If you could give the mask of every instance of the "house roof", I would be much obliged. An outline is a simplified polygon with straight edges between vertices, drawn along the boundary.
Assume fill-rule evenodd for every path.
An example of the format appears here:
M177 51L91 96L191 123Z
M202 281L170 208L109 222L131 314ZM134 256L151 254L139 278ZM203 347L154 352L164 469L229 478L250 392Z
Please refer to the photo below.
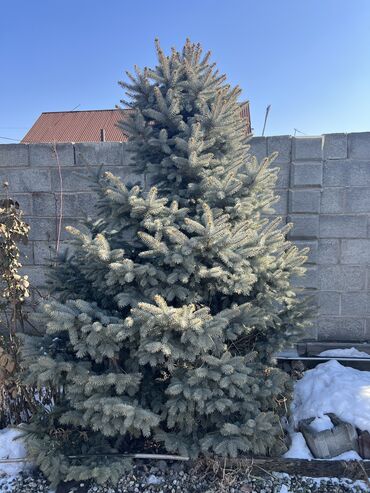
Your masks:
M241 118L245 120L246 122L246 133L249 135L252 131L250 113L250 108L249 101L247 101L240 104L240 112Z
M106 110L92 110L76 111L54 112L43 112L20 142L25 143L81 142L119 141L127 141L127 136L123 134L122 130L117 127L118 122L123 120L127 114L134 110L126 109L108 109ZM241 104L241 116L246 122L246 133L250 135L251 131L249 105L248 101Z
M117 123L124 118L125 114L131 110L109 109L105 110L92 110L76 111L54 112L43 112L31 128L23 138L21 143L41 143L64 142L96 142L104 140L107 141L126 141L128 137L123 134L121 129L117 127ZM102 135L102 130L104 130L104 138Z

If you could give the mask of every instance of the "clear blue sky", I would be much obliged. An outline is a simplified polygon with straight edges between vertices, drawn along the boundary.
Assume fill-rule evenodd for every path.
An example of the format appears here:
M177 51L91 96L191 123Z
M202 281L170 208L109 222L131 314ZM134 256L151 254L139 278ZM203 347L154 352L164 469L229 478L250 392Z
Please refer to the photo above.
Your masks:
M155 60L153 40L158 35L164 48L181 47L187 36L213 52L213 58L232 83L242 86L244 99L250 100L252 121L255 135L261 135L265 108L272 104L266 135L292 134L296 128L308 135L336 132L370 131L370 0L78 0L2 0L0 7L1 74L0 79L0 136L20 139L42 111L70 110L79 105L78 109L113 108L123 94L117 83L134 64L151 66Z

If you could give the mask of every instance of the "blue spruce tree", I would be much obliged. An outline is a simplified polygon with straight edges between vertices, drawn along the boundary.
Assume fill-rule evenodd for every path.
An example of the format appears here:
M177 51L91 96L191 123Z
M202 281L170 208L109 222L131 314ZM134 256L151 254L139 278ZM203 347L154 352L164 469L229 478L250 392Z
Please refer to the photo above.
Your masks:
M33 419L28 439L30 452L51 480L95 477L102 481L118 477L126 461L115 457L71 459L71 455L98 453L103 454L150 449L197 456L211 454L234 457L243 454L279 454L285 449L280 419L290 392L289 378L275 366L274 353L293 341L306 325L307 313L304 302L291 284L292 276L303 275L306 251L300 251L285 238L290 226L266 218L277 199L273 191L278 171L270 166L275 154L259 162L248 154L248 138L240 113L240 88L231 88L199 46L187 41L182 51L165 55L157 42L158 65L152 69L136 70L122 86L127 90L132 116L121 124L128 136L133 165L154 182L148 190L130 187L108 172L97 177L97 219L79 230L70 227L73 248L51 272L55 300L42 303L37 318L47 327L44 338L28 338L25 350L29 382L40 387L51 385L57 393L52 411L40 410Z

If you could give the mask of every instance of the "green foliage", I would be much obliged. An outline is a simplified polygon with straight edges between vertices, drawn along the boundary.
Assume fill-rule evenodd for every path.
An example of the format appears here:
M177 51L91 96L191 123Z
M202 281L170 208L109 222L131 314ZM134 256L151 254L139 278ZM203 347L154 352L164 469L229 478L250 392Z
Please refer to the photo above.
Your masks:
M56 409L49 411L44 408L44 412L35 414L32 423L23 427L25 431L24 436L27 442L28 453L36 462L43 473L47 475L52 487L56 487L62 477L66 481L82 481L91 479L100 484L110 481L116 483L124 471L130 469L131 463L130 458L112 456L116 451L99 433L86 433L77 429L72 430L63 428L59 424L60 411Z
M158 65L154 69L136 70L122 86L128 91L130 107L135 111L121 126L130 136L128 145L132 153L132 163L154 186L141 190L139 186L129 187L110 173L99 175L95 188L98 195L97 218L80 229L68 228L73 237L70 251L61 258L51 274L56 299L42 303L37 319L47 327L43 341L29 339L25 354L29 369L28 382L38 386L53 385L58 393L53 411L58 416L52 424L45 422L38 437L30 438L31 450L45 450L45 440L51 440L60 468L34 454L46 474L54 478L95 477L95 468L85 463L83 472L72 466L65 447L53 434L52 429L84 433L86 448L94 451L97 438L117 452L154 447L189 455L210 454L235 457L239 454L279 454L284 448L280 418L285 411L290 389L289 378L275 366L273 354L296 338L307 323L306 305L291 283L292 277L303 275L306 251L300 251L285 238L291 226L266 218L277 199L273 192L278 170L269 166L276 156L272 155L260 163L248 154L248 139L240 113L238 88L231 89L199 46L187 41L181 53L174 50L166 57L157 42Z

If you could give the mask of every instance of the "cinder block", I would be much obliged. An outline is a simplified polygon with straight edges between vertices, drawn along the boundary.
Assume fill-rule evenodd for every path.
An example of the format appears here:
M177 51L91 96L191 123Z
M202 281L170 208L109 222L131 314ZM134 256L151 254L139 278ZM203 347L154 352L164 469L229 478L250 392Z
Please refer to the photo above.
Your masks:
M318 264L335 264L339 262L340 248L340 244L338 239L319 239L318 244Z
M308 246L309 250L307 262L308 263L314 263L314 265L317 261L318 251L318 240L306 241L297 240L293 242L300 249L307 248Z
M306 212L311 213L318 213L320 209L320 200L321 192L318 190L294 190L290 192L290 198L289 202L290 206L289 208L292 213Z
M267 147L267 138L265 137L253 137L249 142L249 143L251 147L249 152L252 156L256 156L259 162L260 161L264 159L268 154Z
M93 175L97 175L99 171L99 167L91 167L79 168L66 168L62 169L62 187L64 192L90 192L93 184ZM118 166L116 167L105 167L102 171L110 171L115 175L120 177L125 184L131 186L129 185L139 184L144 188L144 179L143 175L137 174L134 169L129 167ZM51 178L52 190L58 193L61 187L59 174L58 170L51 170Z
M332 291L319 291L319 315L340 315L340 294L336 292Z
M290 162L291 160L292 139L291 136L286 135L284 136L277 136L267 137L267 152L269 156L274 152L278 152L278 155L273 164Z
M28 219L30 226L30 240L35 241L47 241L52 243L56 241L59 223L56 217L44 218L33 217ZM65 227L68 225L78 226L78 222L74 219L70 218L63 218L60 239L64 241L67 237L70 238L70 235L65 231Z
M334 134L327 134L323 136L324 142L323 151L323 155L324 159L347 159L347 134L341 133L336 133Z
M317 316L319 307L319 297L320 291L318 290L312 290L303 293L303 296L307 296L308 295L310 299L310 305L312 310L316 310L315 311L313 315L314 317ZM298 297L300 294L301 293L298 293Z
M349 212L370 212L370 187L356 187L354 188L350 188L346 189L346 210ZM370 162L369 165L370 168Z
M34 261L35 265L51 265L55 257L55 242L41 241L34 241Z
M22 210L24 215L28 216L32 215L33 210L32 205L32 194L30 193L24 193L26 194L18 193L12 193L11 195L12 199L13 199L19 203L19 206L21 210Z
M366 238L367 234L367 219L365 216L347 215L320 215L320 238Z
M293 227L288 236L292 239L309 239L318 237L319 229L319 215L305 215L291 215L288 217L288 221L293 223Z
M292 285L297 287L309 289L317 289L319 284L318 279L318 274L317 267L315 266L308 266L305 275L301 277L297 276L292 277L291 282L292 280Z
M345 186L349 184L349 174L351 170L351 165L349 160L339 160L337 161L328 161L324 162L323 175L323 183L324 187L341 186Z
M46 285L46 271L43 267L39 266L29 266L22 268L21 271L20 271L22 275L28 275L30 282L31 286L39 288L44 288Z
M370 187L370 168L369 161L353 160L349 159L347 160L330 160L325 162L324 165L323 180L324 186L355 186Z
M343 342L362 341L364 336L364 319L352 318L345 319L332 317L320 317L318 321L318 341L332 341Z
M11 168L15 166L29 166L28 145L24 144L0 144L0 167L7 167Z
M61 170L62 180L62 185L61 183L59 174L59 170L51 170L51 183L52 191L58 193L62 187L63 192L70 192L89 191L93 183L91 174L98 174L99 168L86 168L65 168Z
M37 217L58 217L61 213L63 217L79 218L84 216L78 201L78 194L64 193L62 195L58 192L54 193L40 192L33 193L33 203L34 215Z
M293 186L322 186L322 169L323 171L322 163L308 163L293 163Z
M129 166L134 164L133 162L133 158L132 154L128 151L126 142L123 142L122 145L122 152L123 150L122 159L122 165L125 166Z
M302 334L301 333L300 341L304 341L306 340L313 341L311 340L317 341L318 331L317 323L316 319L312 319L311 321L311 325L305 328Z
M92 193L80 193L76 195L79 212L79 216L85 217L88 216L95 216L96 214L96 209L95 209L97 202L97 198L96 194Z
M7 181L9 184L9 191L11 195L18 192L22 193L38 191L51 191L50 173L49 170L23 169L10 169L2 168L0 171L0 183Z
M321 207L320 209L321 213L340 213L345 211L344 205L345 203L345 189L341 188L330 188L324 187L322 192L321 199Z
M341 296L341 311L342 315L347 316L353 316L357 317L362 316L366 316L370 315L370 292L366 292L359 292L343 293Z
M32 194L33 200L33 206L34 216L39 217L54 217L58 214L59 206L57 200L56 194L51 192L36 192Z
M323 140L321 136L319 137L293 137L293 160L306 160L304 161L313 160L322 160L322 154Z
M365 289L366 277L366 270L361 266L350 266L334 265L326 266L322 265L319 270L320 284L320 289L324 291L339 291L343 292L358 291Z
M86 209L92 210L94 205L95 199L93 194L89 193L79 193L73 194L69 192L62 194L62 209L61 206L61 196L59 192L55 193L47 193L37 192L33 194L33 199L34 217L52 217L57 218L61 213L63 217L74 218L81 218L86 216Z
M32 217L27 219L30 226L30 232L29 237L31 241L40 240L52 241L56 239L56 234L57 222L56 218L42 218Z
M355 264L370 265L370 239L342 239L341 256L341 263L346 264Z
M279 170L277 178L276 187L277 188L287 188L289 187L290 177L291 164L289 163L280 163L275 166L280 169Z
M364 132L360 133L354 133L348 134L348 147L349 157L360 159L370 159L370 132Z
M277 196L279 196L279 200L273 206L273 208L276 214L286 216L288 212L288 194L286 190L275 190Z
M73 144L69 143L57 144L56 145L43 143L36 143L34 144L29 144L29 154L30 166L33 167L74 166L74 153Z
M366 319L365 326L365 328L363 342L369 342L370 340L370 319Z
M121 166L124 164L128 164L128 156L126 148L125 151L125 162L123 162L123 145L119 142L100 142L98 143L77 143L74 145L75 149L75 158L77 166L99 166L103 165L116 166Z
M21 243L19 246L20 254L20 261L23 266L33 265L34 261L33 250L33 242L30 241L26 244Z

